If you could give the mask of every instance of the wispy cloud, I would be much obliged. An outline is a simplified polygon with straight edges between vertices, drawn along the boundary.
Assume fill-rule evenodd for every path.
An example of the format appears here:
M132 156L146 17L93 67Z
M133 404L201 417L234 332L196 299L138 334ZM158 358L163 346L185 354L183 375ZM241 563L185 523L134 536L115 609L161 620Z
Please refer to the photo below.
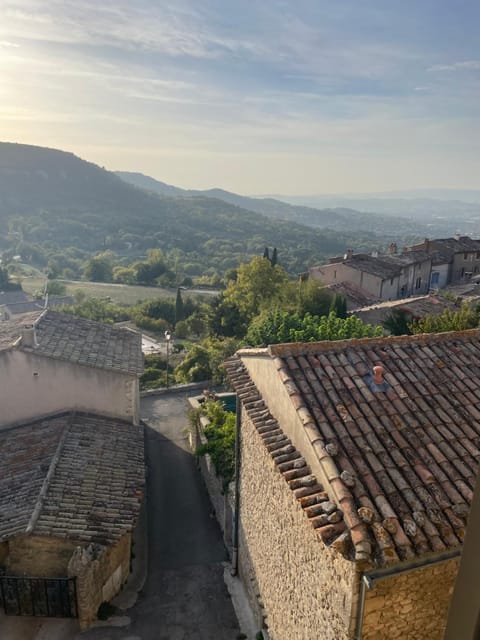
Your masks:
M427 71L434 72L448 72L466 70L480 71L480 60L469 60L465 61L456 62L449 64L441 64L433 65L427 69Z
M468 15L408 0L395 8L381 0L344 0L340 3L323 0L295 3L291 0L265 0L260 3L225 0L61 0L2 0L0 7L0 137L67 148L105 164L146 171L174 183L177 179L188 187L187 170L207 181L207 170L215 170L230 188L247 190L249 181L253 192L277 191L275 171L286 191L307 190L305 180L313 180L317 163L332 180L336 179L328 163L339 173L344 161L346 185L369 172L376 180L379 158L394 165L394 159L413 176L422 175L427 162L434 172L444 148L457 155L456 168L472 176L473 145L478 143L479 124L476 109L480 94L473 72L480 70L480 54L476 30L475 7ZM375 185L379 189L401 187L392 167L391 182ZM292 157L305 174L292 170ZM469 157L464 166L457 156Z

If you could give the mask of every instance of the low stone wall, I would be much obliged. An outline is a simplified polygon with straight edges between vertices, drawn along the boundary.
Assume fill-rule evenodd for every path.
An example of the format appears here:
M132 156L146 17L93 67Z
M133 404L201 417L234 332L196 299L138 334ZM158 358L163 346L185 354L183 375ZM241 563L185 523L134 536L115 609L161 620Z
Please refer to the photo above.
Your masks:
M77 547L71 558L68 567L68 577L76 577L78 617L81 630L88 628L97 617L98 609L102 602L109 601L118 593L129 575L131 534L127 533L119 540L116 545L106 548L96 544L92 544L85 548Z
M232 548L233 508L232 483L226 491L224 488L224 482L223 478L217 475L213 464L209 455L198 456L198 465L212 504L216 518L219 524L223 534L224 541L230 556ZM189 434L189 442L191 450L195 453L199 446L206 443L206 438L203 432L209 421L206 417L201 416L199 422L194 429L190 429ZM190 398L189 402L193 409L201 406L196 398Z
M379 580L371 590L367 590L362 633L362 640L388 640L392 639L411 640L442 640L445 632L448 610L458 569L459 559L455 558L438 564L404 573L383 580Z
M67 567L72 554L79 542L44 536L21 535L10 539L8 543L8 556L6 560L8 572L14 575L23 575L58 578L64 578L67 574Z

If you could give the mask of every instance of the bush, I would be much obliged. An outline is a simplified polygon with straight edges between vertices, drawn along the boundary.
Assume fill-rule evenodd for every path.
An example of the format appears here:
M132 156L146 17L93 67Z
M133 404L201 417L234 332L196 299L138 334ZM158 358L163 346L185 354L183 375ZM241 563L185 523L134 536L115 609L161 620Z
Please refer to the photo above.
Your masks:
M204 428L204 433L207 439L206 443L197 448L196 454L201 456L209 454L213 464L217 475L222 478L224 490L228 488L229 483L233 480L235 469L235 429L236 419L234 414L225 410L221 402L213 400L205 400L199 412L206 416L210 422L208 426Z

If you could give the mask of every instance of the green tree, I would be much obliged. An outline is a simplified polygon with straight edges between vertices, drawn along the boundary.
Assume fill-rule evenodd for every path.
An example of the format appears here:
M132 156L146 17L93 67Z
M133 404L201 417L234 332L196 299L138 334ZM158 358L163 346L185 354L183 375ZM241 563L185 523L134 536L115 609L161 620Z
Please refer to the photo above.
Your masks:
M21 289L21 285L13 282L11 282L8 270L6 267L0 267L0 291L4 291L19 290Z
M175 324L180 321L184 320L184 306L180 288L178 287L177 286L177 291L175 305Z
M305 342L329 340L341 340L354 338L382 336L382 328L363 323L359 318L352 316L345 319L337 317L334 312L330 312L328 316L317 317L307 313L303 317L297 313L293 314L287 311L271 310L264 312L254 319L249 328L245 340L249 345L256 346L263 344L269 344L295 342Z
M229 483L233 480L235 468L235 428L236 422L235 415L231 412L225 410L221 402L208 399L204 401L203 405L199 412L208 418L209 423L204 430L207 442L199 447L196 451L197 455L210 455L213 464L217 475L222 478L224 490L227 490Z
M346 298L339 294L335 293L331 302L330 311L335 313L338 318L343 318L343 319L347 318L347 305Z
M249 264L243 264L239 267L237 281L230 281L224 294L225 301L237 307L242 314L249 320L281 294L282 290L288 284L288 276L284 269L278 266L272 266L269 260L262 257L254 257Z
M407 313L403 310L399 309L393 309L386 317L383 323L383 327L392 335L398 336L401 335L411 335L412 332L410 328L409 321L409 317Z
M60 296L65 296L67 292L67 289L65 284L59 281L55 280L49 280L46 287L46 291L49 295Z
M90 258L85 268L84 273L87 280L97 282L108 282L112 281L113 275L112 265L110 260L102 254Z
M428 316L413 322L408 326L413 334L430 333L438 333L452 331L460 331L478 327L479 323L479 314L477 310L472 308L468 303L464 303L459 311L448 310L444 311L440 316Z

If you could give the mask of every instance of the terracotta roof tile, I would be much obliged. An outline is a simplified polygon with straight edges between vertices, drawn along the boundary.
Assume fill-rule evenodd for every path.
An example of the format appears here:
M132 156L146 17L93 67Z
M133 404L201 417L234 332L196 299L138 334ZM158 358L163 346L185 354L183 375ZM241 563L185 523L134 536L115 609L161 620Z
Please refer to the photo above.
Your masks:
M381 562L459 546L463 537L480 456L480 331L473 330L456 333L271 346L268 351L278 371L301 421L305 425L330 484L325 489L340 505L340 500L349 507L344 520L355 544L372 543L373 558ZM379 362L385 369L386 390L380 391L371 386L371 370ZM362 507L373 509L373 523L356 523L352 515ZM335 456L329 455L324 447L329 443L334 444ZM318 442L313 442L310 433L318 433ZM245 350L238 354L246 358L249 352Z
M281 473L292 493L292 497L297 500L312 526L318 533L321 540L348 557L351 552L350 535L345 533L347 528L341 511L336 504L330 501L328 495L311 471L305 460L282 431L279 424L271 414L251 380L245 367L238 357L232 357L225 364L226 370L242 402L244 410L260 435L266 448L276 465L277 471ZM314 431L310 432L314 442L318 439L319 433L317 426L311 421L304 426L307 430L311 425Z
M129 423L89 414L61 414L60 415L10 428L0 430L0 541L21 533L67 537L104 544L116 540L132 528L138 515L144 486L143 429Z

